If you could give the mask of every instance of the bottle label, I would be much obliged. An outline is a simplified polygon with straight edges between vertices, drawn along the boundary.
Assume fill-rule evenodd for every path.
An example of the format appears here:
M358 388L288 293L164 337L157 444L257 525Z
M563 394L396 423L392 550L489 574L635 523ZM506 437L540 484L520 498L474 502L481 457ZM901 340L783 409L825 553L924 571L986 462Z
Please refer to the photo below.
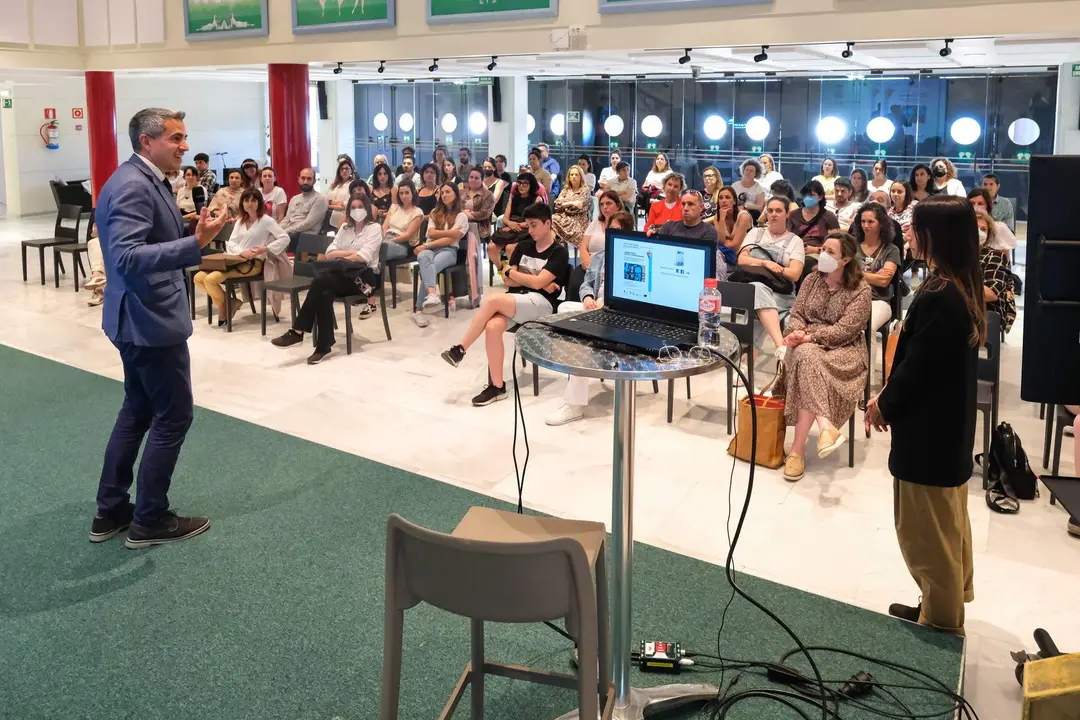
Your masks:
M703 296L699 298L699 313L720 313L720 298L715 296Z

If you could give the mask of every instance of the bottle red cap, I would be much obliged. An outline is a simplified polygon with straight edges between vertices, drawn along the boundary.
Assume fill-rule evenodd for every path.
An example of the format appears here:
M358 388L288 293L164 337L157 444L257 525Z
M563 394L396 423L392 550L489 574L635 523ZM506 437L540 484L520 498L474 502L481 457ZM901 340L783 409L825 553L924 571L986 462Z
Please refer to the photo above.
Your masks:
M706 278L704 281L704 285L706 288L715 289L717 286L717 280L714 278Z

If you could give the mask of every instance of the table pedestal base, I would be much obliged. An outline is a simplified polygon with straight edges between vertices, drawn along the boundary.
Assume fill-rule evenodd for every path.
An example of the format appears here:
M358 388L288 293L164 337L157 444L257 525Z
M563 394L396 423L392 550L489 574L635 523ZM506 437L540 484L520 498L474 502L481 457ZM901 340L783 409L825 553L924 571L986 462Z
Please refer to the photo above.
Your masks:
M702 704L717 697L718 687L706 684L675 684L649 688L630 688L629 703L626 707L615 707L612 716L613 720L643 720L654 715L653 713L667 712L684 705L688 708L695 704ZM556 720L580 720L578 711L574 710L560 717Z

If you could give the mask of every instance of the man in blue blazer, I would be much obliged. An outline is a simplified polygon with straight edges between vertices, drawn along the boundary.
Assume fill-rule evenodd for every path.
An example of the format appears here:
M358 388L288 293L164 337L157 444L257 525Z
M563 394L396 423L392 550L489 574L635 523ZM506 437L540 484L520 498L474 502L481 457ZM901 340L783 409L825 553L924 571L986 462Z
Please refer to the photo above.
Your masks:
M97 512L90 531L91 542L103 542L128 529L127 548L139 548L187 539L206 531L210 523L207 517L181 517L170 511L167 495L176 461L194 414L187 340L192 333L183 269L201 263L201 250L220 232L226 218L211 219L204 209L193 235L187 235L165 172L180 169L187 147L183 112L151 108L139 111L129 122L129 134L135 154L118 168L101 189L95 214L108 283L105 289L102 328L119 351L123 363L125 397L107 446L97 497ZM148 435L138 473L135 505L130 498L134 464L143 440Z

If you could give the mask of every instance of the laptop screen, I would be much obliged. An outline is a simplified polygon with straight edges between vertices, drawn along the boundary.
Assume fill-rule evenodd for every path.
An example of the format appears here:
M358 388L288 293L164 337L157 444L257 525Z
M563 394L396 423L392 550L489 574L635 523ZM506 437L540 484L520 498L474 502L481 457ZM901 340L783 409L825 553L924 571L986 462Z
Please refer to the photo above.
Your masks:
M641 233L608 229L606 239L606 259L605 305L615 310L689 326L697 324L698 298L706 278L715 276L715 242L664 236L649 237Z

